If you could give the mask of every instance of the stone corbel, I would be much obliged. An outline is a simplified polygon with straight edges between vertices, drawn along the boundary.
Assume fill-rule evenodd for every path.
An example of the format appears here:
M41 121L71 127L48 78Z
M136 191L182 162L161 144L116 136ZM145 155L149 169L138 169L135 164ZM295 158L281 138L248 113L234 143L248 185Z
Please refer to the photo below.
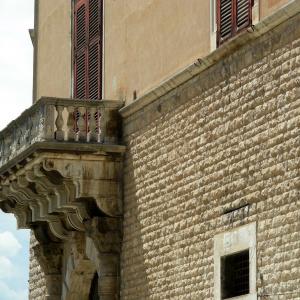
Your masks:
M122 156L118 153L110 153L100 150L96 152L79 154L67 152L42 152L36 153L21 164L17 165L0 176L0 202L11 202L10 211L16 215L22 228L31 228L35 222L47 222L54 235L60 239L68 239L69 235L74 231L84 232L86 228L84 222L96 216L103 216L118 217L122 214L121 196Z
M105 214L109 216L120 216L122 212L120 183L121 179L121 169L122 165L120 157L113 157L100 153L96 155L81 156L79 160L77 156L70 154L64 158L52 156L52 158L43 159L43 167L46 172L56 172L61 175L64 180L68 180L72 182L75 188L75 197L79 202L83 202L87 199L94 199L99 209Z

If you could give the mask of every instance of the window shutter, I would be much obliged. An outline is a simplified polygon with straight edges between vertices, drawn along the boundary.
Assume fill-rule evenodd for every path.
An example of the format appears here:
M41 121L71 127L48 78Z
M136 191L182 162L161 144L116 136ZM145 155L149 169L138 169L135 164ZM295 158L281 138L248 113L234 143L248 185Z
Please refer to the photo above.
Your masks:
M238 31L249 26L250 26L251 17L250 19L251 13L251 1L247 0L237 0L237 10L236 8L237 16L237 22L236 20L237 26L237 31Z
M82 47L84 47L86 40L86 5L85 1L77 1L77 6L75 10L75 45L76 49L82 49Z
M88 99L101 99L102 89L102 46L103 48L102 37L103 20L102 13L103 9L102 5L102 1L96 0L90 0L89 5L89 29L88 62L88 75L89 79L88 90Z
M87 87L86 84L87 80L86 75L86 53L84 50L82 53L78 53L76 56L75 61L75 98L83 99L86 98L86 91Z
M102 57L103 37L102 39L103 31L103 9L102 0L77 0L75 4L74 17L74 98L85 99L102 99Z
M217 41L218 47L225 41L235 35L240 31L250 26L251 22L252 8L253 0L218 0L217 13L217 22L218 28L217 37Z
M220 0L219 3L219 10L218 14L219 18L218 22L219 28L219 41L225 40L226 39L232 36L233 30L233 1L231 0Z
M89 83L88 87L89 93L88 98L91 99L99 99L101 96L100 92L101 90L101 81L99 80L101 77L101 57L100 52L101 54L100 47L101 46L99 43L95 43L91 45L90 44L89 51L88 63L88 67L89 73L88 71Z
M74 41L74 97L77 98L82 98L80 99L86 98L86 84L87 80L86 75L87 75L86 60L86 35L87 31L86 16L87 0L80 0L75 3L74 20L74 32L75 36Z

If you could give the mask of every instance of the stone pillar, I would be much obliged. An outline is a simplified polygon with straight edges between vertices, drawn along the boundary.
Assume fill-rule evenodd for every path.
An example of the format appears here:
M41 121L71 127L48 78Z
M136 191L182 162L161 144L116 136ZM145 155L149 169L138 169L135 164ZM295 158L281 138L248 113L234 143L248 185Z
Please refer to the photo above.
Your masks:
M38 242L33 248L34 254L36 258L44 272L45 276L46 286L46 299L57 300L61 300L62 290L62 262L63 250L62 243L53 241L47 236L45 226L39 226L39 228L35 228L34 231L35 236Z
M119 261L119 255L113 254L106 254L100 253L98 257L99 259L99 298L102 300L114 300L118 299L118 283L119 277L118 279Z
M46 299L53 300L61 300L62 288L62 276L57 274L46 274L45 276L46 282L46 286L47 290Z
M121 241L120 236L120 220L116 218L101 217L103 218L95 218L85 223L87 236L86 243L86 253L90 260L94 262L97 268L99 279L98 284L99 298L102 300L114 300L119 299L119 258Z

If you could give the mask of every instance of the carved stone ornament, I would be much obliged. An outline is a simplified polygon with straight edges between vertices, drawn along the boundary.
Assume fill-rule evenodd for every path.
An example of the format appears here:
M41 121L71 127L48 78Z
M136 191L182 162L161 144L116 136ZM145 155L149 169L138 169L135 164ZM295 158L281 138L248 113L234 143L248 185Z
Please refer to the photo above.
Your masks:
M85 231L84 222L89 219L94 215L99 215L104 214L108 216L121 216L120 187L121 157L109 155L100 154L85 154L79 155L67 153L54 153L44 152L35 155L32 159L28 159L27 163L23 167L12 170L6 175L2 175L0 182L0 204L3 210L15 214L20 228L31 228L31 225L36 222L47 222L51 230L55 236L61 239L65 239L69 236L69 231Z
M121 215L121 189L122 155L125 150L124 146L118 145L120 132L118 110L123 103L115 101L86 101L50 98L42 98L0 133L0 207L3 211L15 214L20 228L33 228L35 223L42 222L47 222L53 235L62 240L67 239L71 232L77 231L81 232L85 231L84 222L95 216L102 216L117 217Z

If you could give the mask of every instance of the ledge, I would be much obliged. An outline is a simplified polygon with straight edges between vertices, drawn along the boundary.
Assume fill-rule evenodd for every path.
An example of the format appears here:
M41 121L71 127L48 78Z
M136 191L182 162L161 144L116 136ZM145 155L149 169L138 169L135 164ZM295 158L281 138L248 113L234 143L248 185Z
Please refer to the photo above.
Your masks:
M158 98L163 96L172 90L198 75L235 51L251 41L254 40L270 31L282 23L298 14L300 11L300 0L294 0L283 7L270 16L262 20L256 25L241 33L227 42L204 58L200 58L190 65L162 83L158 86L128 105L119 110L123 118L126 118L147 106Z
M97 154L101 153L102 155L109 154L120 154L125 152L126 147L122 145L112 145L106 144L88 143L90 144L82 143L77 143L59 142L61 143L53 142L37 142L29 147L24 151L9 161L7 163L0 167L0 176L8 172L18 164L30 157L39 152L58 152L62 153L85 154Z

